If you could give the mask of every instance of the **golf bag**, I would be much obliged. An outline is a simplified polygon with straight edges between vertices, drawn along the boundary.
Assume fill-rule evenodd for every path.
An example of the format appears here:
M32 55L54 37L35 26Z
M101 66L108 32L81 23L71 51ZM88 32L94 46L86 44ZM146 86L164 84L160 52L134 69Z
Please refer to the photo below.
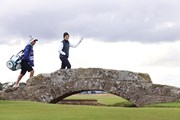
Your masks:
M8 60L6 64L7 66L10 70L15 71L19 69L21 69L21 59L24 51L22 49L20 52L15 55L12 56L9 61Z

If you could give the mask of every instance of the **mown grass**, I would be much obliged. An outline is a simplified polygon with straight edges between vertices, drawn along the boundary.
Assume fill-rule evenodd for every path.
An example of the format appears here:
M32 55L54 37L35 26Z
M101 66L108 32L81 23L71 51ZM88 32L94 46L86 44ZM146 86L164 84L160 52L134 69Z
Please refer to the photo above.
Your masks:
M32 102L12 101L0 101L0 120L179 120L180 116L180 109L176 108L155 108L151 107L145 108L134 108L114 107L106 107L88 106L68 105L61 105L49 104Z
M160 107L163 108L161 107L168 108L180 108L180 102L173 102L171 103L162 103L158 104L148 105L145 107Z
M0 120L179 120L180 118L180 108L173 108L176 107L180 107L180 103L166 103L148 106L143 108L117 107L94 106L89 106L69 105L49 104L43 103L24 101L0 101ZM97 99L102 103L109 105L113 105L117 103L123 102L127 102L127 101L123 99L116 96L108 95L94 95L90 96L84 95L77 95L66 98L68 99Z
M65 98L68 99L91 99L89 100L94 99L98 100L98 104L99 103L106 105L112 106L123 107L127 107L132 106L134 105L130 102L120 97L110 94L89 94L91 95L83 94L75 94L77 95L72 95L72 96Z

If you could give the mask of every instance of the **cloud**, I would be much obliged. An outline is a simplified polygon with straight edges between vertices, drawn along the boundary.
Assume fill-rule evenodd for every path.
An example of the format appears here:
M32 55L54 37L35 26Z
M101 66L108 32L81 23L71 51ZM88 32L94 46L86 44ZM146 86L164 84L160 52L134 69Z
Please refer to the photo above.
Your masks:
M49 39L61 39L64 31L68 31L71 35L76 36L83 36L87 38L91 38L105 41L109 42L122 41L131 41L148 42L171 41L175 41L180 39L180 33L179 35L180 27L180 14L176 11L180 11L179 5L180 1L178 0L145 0L136 0L138 1L130 0L106 0L102 1L92 0L75 0L77 1L69 0L50 0L40 0L36 1L28 0L0 0L0 43L2 44L14 38L24 38L30 35L33 35L45 41Z

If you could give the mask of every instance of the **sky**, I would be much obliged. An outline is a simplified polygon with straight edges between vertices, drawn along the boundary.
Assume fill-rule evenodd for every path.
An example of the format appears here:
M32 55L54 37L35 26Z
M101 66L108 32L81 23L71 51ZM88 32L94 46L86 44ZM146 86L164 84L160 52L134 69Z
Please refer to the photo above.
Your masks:
M105 0L101 1L93 0L24 0L0 0L0 70L1 75L0 82L15 82L20 71L11 72L6 66L6 63L10 57L18 52L25 47L29 40L30 35L40 39L34 47L35 55L35 75L42 73L49 73L58 70L61 65L58 55L58 50L59 42L63 39L62 34L67 31L70 35L70 42L76 44L81 37L84 38L83 42L76 48L70 48L70 57L69 59L73 68L84 68L95 67L109 69L124 70L147 73L151 76L153 83L169 85L180 87L180 58L179 54L180 50L179 46L180 42L180 13L179 0ZM22 80L24 83L28 78L28 74Z

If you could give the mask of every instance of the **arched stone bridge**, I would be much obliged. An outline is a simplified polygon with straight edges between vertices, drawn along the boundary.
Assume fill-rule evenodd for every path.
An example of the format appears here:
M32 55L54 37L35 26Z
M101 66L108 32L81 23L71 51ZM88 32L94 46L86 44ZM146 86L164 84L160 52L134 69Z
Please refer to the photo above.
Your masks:
M40 74L32 78L27 81L27 85L24 87L20 87L15 90L0 91L0 99L13 100L27 100L43 102L52 103L56 103L64 98L69 96L83 91L100 90L119 96L133 103L137 106L144 106L144 105L157 103L166 102L180 101L180 89L174 87L162 85L152 84L150 77L148 74L129 72L131 71L124 71L112 70L96 68L91 68L85 69L79 68L81 69L58 70L53 73L49 74Z

